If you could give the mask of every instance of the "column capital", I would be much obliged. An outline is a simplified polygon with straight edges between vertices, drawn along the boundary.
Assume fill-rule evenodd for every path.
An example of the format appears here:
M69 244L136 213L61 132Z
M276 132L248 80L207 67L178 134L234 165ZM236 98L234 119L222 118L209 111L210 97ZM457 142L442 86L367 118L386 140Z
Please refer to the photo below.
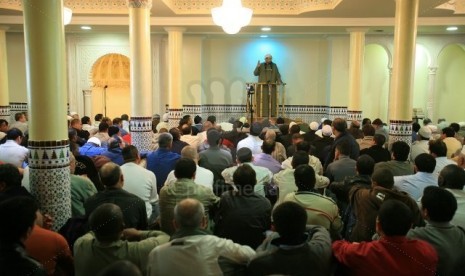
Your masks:
M182 33L186 31L186 28L180 27L167 27L163 28L169 33L170 32L180 32Z
M92 90L88 89L84 89L86 90L82 90L82 91L85 97L86 96L91 96L92 92Z
M431 75L436 75L438 67L428 67L428 74Z
M350 28L346 28L346 31L350 33L356 32L360 32L364 33L368 32L369 28L367 27L354 27Z
M127 4L128 8L142 8L151 9L152 5L152 0L127 0Z

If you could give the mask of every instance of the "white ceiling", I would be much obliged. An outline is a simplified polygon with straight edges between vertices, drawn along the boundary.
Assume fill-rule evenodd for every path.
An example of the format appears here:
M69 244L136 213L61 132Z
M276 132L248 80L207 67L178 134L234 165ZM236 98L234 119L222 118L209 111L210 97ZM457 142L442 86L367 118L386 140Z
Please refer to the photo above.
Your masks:
M340 34L347 33L346 28L351 27L369 27L369 33L393 33L395 10L395 0L343 0L332 10L323 10L291 15L287 12L272 12L254 9L254 14L251 24L241 30L237 36L251 36L261 33L260 27L265 26L273 27L270 36L290 36L312 34ZM64 29L68 33L84 32L79 28L83 25L89 25L93 28L91 32L99 33L104 32L114 32L127 33L129 20L126 0L64 0L65 5L73 8L73 18L71 24ZM165 33L163 28L169 26L185 26L187 34L225 35L220 27L214 25L207 9L199 10L186 14L177 14L165 3L192 4L218 5L222 2L218 0L209 1L205 0L153 0L151 12L151 29L153 33ZM446 34L445 28L452 25L460 27L454 34L465 34L465 0L420 0L418 34ZM22 14L21 0L0 0L0 25L8 27L8 31L22 32ZM242 0L245 7L249 2L252 6L279 3L274 0ZM439 9L438 6L446 2L450 4L447 9ZM319 0L318 2L337 2L340 0ZM282 2L303 2L301 1L287 1Z

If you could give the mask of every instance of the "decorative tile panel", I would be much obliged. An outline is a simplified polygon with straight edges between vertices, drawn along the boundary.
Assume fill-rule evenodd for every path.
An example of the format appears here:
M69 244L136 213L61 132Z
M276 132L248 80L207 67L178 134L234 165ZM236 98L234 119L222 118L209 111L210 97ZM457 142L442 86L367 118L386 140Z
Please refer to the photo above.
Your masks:
M59 141L28 141L29 154L28 158L29 164L29 169L31 193L37 198L43 213L50 214L54 220L54 230L58 230L71 216L71 200L70 181L69 158L69 149L68 140L63 140Z
M151 147L150 148L151 143L152 133L152 117L131 117L130 123L131 139L131 143L138 148L139 151L150 151Z
M403 141L410 145L412 144L412 121L394 120L390 120L389 123L389 145L397 141Z

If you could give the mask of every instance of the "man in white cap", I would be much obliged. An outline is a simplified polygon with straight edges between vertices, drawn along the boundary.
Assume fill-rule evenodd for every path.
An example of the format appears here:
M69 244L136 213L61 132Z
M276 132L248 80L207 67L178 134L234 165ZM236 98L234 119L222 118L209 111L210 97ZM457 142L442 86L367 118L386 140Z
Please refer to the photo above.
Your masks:
M278 85L282 83L281 76L279 72L278 68L276 64L272 62L272 56L269 54L265 54L265 62L258 61L256 67L254 71L254 76L258 76L258 82L266 85L260 86L259 85L257 93L262 93L262 101L263 107L257 106L257 110L263 110L263 113L258 115L265 117L269 117L267 115L276 116L276 86L273 86L271 92L271 96L268 100L268 84ZM271 114L269 114L269 100L271 101Z
M431 129L427 126L422 126L424 127L421 127L419 131L418 130L417 141L416 141L412 144L410 156L410 161L413 162L418 155L422 153L429 153L429 141L432 135L432 133Z
M166 128L168 131L169 127L169 123L168 125L169 117L169 113L164 113L162 117L162 121L158 124L156 128L157 132L159 132L161 128Z

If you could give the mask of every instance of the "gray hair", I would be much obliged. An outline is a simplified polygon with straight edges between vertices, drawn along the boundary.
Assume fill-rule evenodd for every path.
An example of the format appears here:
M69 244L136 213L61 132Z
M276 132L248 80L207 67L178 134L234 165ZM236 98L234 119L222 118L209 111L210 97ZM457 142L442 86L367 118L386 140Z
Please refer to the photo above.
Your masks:
M173 140L173 136L169 133L161 133L159 136L158 141L160 149L161 148L168 148L172 142Z
M205 213L204 205L200 201L190 198L188 198L183 200L176 205L174 209L174 218L179 227L183 229L194 229L200 226Z

